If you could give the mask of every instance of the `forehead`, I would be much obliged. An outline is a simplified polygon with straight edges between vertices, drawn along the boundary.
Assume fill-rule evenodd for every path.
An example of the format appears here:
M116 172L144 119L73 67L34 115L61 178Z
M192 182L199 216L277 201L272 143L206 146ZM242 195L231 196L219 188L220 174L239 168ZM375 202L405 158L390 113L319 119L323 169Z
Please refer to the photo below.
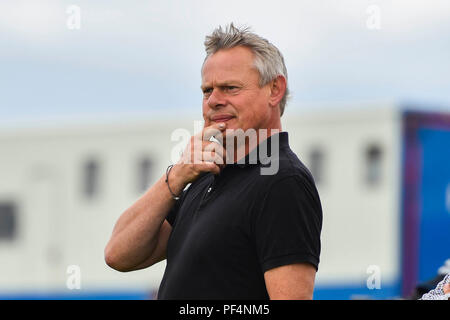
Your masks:
M221 81L234 80L232 79L241 80L245 80L259 75L254 66L254 55L250 49L242 46L238 46L230 49L222 49L210 56L204 63L202 71L202 82Z

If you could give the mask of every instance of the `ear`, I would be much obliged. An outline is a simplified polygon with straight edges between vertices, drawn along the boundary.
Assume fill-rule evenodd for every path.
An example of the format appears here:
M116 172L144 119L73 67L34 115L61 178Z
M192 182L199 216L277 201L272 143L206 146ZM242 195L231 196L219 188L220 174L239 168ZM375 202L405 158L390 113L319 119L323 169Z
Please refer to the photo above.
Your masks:
M286 79L283 75L278 75L270 84L270 92L269 105L272 107L277 107L282 99L286 91L287 83Z

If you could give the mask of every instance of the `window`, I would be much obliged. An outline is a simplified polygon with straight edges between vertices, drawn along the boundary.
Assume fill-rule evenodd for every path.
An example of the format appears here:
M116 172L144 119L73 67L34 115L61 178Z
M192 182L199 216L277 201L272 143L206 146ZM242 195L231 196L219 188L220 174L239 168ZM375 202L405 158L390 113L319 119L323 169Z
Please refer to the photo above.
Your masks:
M17 231L17 227L16 206L12 203L0 203L0 240L12 240L15 238Z
M365 175L366 183L371 186L377 185L381 182L382 172L382 152L380 147L376 145L370 145L366 150L365 161L366 159L366 171Z
M137 188L138 192L145 192L149 187L152 178L151 173L153 164L151 159L148 157L143 157L138 161L137 172Z
M309 159L309 168L314 179L316 184L323 183L324 155L321 149L315 148L310 152Z
M83 168L83 193L85 197L91 199L98 195L99 191L99 163L95 159L91 159L86 161Z

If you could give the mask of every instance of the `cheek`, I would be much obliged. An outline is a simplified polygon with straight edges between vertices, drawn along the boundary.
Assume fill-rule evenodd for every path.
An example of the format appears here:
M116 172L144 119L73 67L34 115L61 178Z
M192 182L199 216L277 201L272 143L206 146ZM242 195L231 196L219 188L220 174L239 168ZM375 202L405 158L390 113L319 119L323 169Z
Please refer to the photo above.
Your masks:
M202 109L202 114L205 121L206 123L208 116L207 118L208 114L209 112L210 114L210 109L208 105L205 101L206 100L203 100Z
M202 109L204 114L208 112L209 108L210 109L208 104L207 101L208 100L202 99Z
M261 115L257 110L258 104L251 100L243 101L239 106L235 108L238 116L237 121L237 127L242 128L245 130L253 127L259 122Z

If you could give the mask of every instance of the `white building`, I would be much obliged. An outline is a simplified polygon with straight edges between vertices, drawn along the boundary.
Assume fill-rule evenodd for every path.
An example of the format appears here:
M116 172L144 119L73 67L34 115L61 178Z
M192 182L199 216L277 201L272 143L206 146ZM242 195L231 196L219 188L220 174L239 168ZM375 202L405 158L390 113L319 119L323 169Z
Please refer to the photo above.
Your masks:
M107 125L13 130L2 130L0 137L0 297L78 297L99 297L134 298L148 296L159 287L165 265L165 261L144 270L127 273L120 273L109 268L104 261L104 249L117 219L145 190L163 174L180 142L170 140L175 129L183 128L193 134L195 118L172 119L168 117ZM323 207L322 252L316 284L318 297L321 289L339 298L351 294L366 293L368 281L377 285L371 277L381 275L381 289L375 292L382 296L398 295L401 266L401 209L402 113L394 104L380 107L312 112L295 115L286 114L282 119L284 131L288 131L291 147L312 172L316 180ZM79 269L81 289L68 289L76 282ZM67 269L74 264L80 268Z

